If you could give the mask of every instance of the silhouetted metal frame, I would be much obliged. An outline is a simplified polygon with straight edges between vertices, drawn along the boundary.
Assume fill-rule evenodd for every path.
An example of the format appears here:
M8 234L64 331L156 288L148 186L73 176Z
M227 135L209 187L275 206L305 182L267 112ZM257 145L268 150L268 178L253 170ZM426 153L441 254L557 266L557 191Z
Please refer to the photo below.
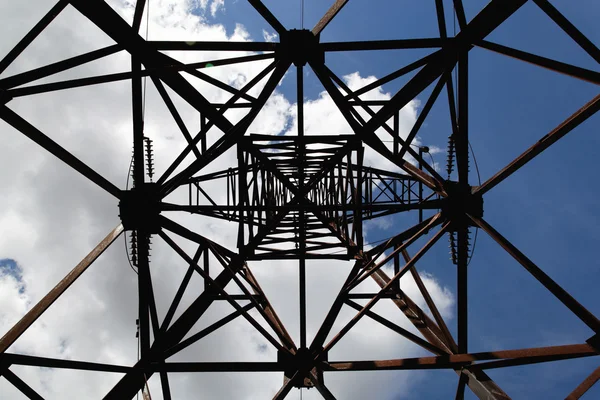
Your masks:
M469 50L478 47L598 85L600 73L487 41L486 36L518 10L527 0L493 0L469 22L461 0L452 1L460 32L453 37L448 36L443 0L434 0L440 37L375 41L319 43L303 61L290 56L290 43L145 41L138 34L147 1L137 1L131 27L101 0L60 0L1 61L1 74L68 4L76 9L115 41L113 45L0 79L0 118L119 200L125 193L9 108L12 98L131 79L135 186L130 190L141 191L144 186L144 124L142 108L142 77L150 77L188 145L157 181L160 199L183 185L192 185L199 171L237 144L239 169L201 179L240 179L240 192L235 205L218 205L202 190L211 205L195 207L161 203L161 211L189 211L240 222L239 252L232 251L164 217L158 216L159 235L189 266L162 323L157 316L148 254L151 231L138 227L138 282L141 358L133 367L29 356L6 352L13 343L102 253L125 230L121 223L0 340L0 374L30 399L43 398L9 368L15 365L120 373L125 375L104 398L111 399L132 398L155 372L160 375L163 398L171 399L168 373L184 372L285 371L284 383L273 399L284 399L294 386L314 385L325 399L335 399L322 380L322 371L448 369L460 375L455 398L462 399L467 385L479 398L510 399L487 375L484 370L598 355L599 320L480 216L470 214L470 210L448 213L455 192L448 187L455 184L466 199L485 194L600 110L600 94L480 186L469 185L468 112ZM480 227L597 335L582 344L477 353L468 353L468 227ZM308 63L360 141L405 171L406 175L393 176L362 165L362 148L342 147L323 161L322 172L310 175L309 156L304 137L303 68ZM298 258L300 277L300 347L295 344L246 263L278 225L293 218L301 250L295 254L274 250L262 258ZM311 344L306 343L306 242L316 240L307 226L312 222L323 225L357 260ZM252 123L292 63L297 66L298 120L296 167L279 164L242 141ZM284 356L276 362L170 362L166 359L241 316ZM364 361L329 361L326 354L365 315L434 354L430 357ZM457 232L457 342L453 337L416 269L416 262L448 231ZM317 55L329 52L427 48L434 52L353 92ZM410 146L445 86L447 92L452 135L456 146L457 182L448 182ZM363 250L362 221L401 211L441 209L436 215L368 250ZM131 53L131 71L36 85L35 81L123 51ZM239 90L199 71L209 63L215 66L267 60L273 61ZM531 0L599 64L600 50L547 0ZM279 181L279 197L289 192L292 200L271 207L257 197L276 193L245 193L247 173ZM182 63L160 52L168 50L193 51L253 51L261 54L189 64ZM433 89L406 140L399 137L397 113L432 84ZM385 179L403 179L425 185L432 194L416 203L399 204L400 197ZM184 340L185 336L215 301L228 301L236 311ZM422 338L370 310L381 299L390 299L417 329ZM189 132L165 87L172 90L201 114L201 129L195 136ZM359 96L416 70L415 74L389 101L363 101ZM182 76L183 71L233 95L225 104L211 103ZM198 274L205 280L205 289L176 320L174 315L192 275ZM400 288L399 279L410 271L433 319ZM290 33L260 0L247 0L282 38ZM337 0L310 32L317 38L349 1ZM326 342L344 304L355 309L358 313ZM579 399L600 377L598 368L567 397ZM384 191L395 200L381 205L372 197L373 172ZM190 257L167 233L167 231L198 244L196 253ZM352 293L352 289L370 277L382 288L378 293ZM247 108L249 113L236 124L224 117L226 109ZM407 247L434 230L426 244L411 257ZM209 256L217 260L224 270L213 278L209 273ZM224 134L209 147L206 133L215 126ZM304 348L309 354L311 365L308 371L300 367L299 355ZM191 151L196 159L179 173L172 174ZM223 289L233 280L244 294L233 296ZM248 91L265 79L266 83L257 98L249 95ZM374 133L381 130L392 137L391 149ZM336 193L351 202L318 201ZM387 262L394 262L394 276L389 278L382 268ZM245 224L253 224L247 244L242 230ZM250 156L256 164L251 172L243 165ZM289 168L301 177L295 183L290 180ZM423 168L418 168L404 158L411 155ZM450 77L456 68L458 77L457 88ZM265 210L274 213L268 220L260 217ZM368 299L364 307L352 299ZM262 322L248 312L256 309ZM340 210L344 215L342 219L332 217ZM351 151L356 151L356 162L352 163Z

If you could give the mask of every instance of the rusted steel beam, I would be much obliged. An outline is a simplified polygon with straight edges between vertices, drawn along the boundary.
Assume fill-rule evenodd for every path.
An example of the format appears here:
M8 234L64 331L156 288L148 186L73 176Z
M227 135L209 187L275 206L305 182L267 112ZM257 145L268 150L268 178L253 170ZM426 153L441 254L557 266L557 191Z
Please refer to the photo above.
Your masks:
M319 35L348 2L348 0L335 0L335 2L326 12L313 28L311 31L315 36Z
M446 334L404 293L400 290L398 298L392 300L411 322L421 333L427 341L443 350L448 354L455 354L457 351L457 345L449 332ZM467 376L467 383L470 389L481 399L490 399L505 400L511 398L488 377L486 373L473 367L471 370L463 370L462 373ZM390 279L383 271L379 270L373 277L380 287L385 287ZM461 371L457 369L456 373L460 375Z
M289 393L294 386L295 380L298 378L299 374L298 372L295 372L293 376L289 379L284 381L283 385L275 395L274 394L273 400L280 400L285 399L285 398Z
M325 371L355 370L365 371L370 370L391 370L432 369L452 369L469 368L472 362L487 360L518 359L526 359L532 357L547 357L550 362L553 358L560 359L566 356L575 357L582 357L597 356L598 354L594 348L588 344L570 345L512 350L504 350L489 352L485 352L466 354L454 354L431 357L409 358L404 359L388 360L359 361L345 362L322 362Z
M536 265L511 243L483 219L469 216L472 221L486 232L536 279L570 310L576 315L590 328L596 333L600 333L600 321L589 311Z
M314 385L317 390L325 400L336 400L336 398L333 394L323 383L319 381L313 372L312 371L309 375L309 376Z
M446 343L452 348L453 352L457 352L458 350L457 346L445 322L421 278L414 265L410 272L413 278L430 311L433 315L434 319L444 338ZM408 262L411 258L405 249L402 253L405 262Z
M447 352L439 348L427 341L421 338L407 330L392 322L371 311L367 311L366 315L375 321L383 325L399 334L403 336L414 343L426 349L435 354L441 355ZM351 300L347 300L344 302L359 312L363 307L357 303Z
M213 332L240 316L245 312L247 312L254 308L254 304L248 304L243 306L241 310L237 310L224 317L218 321L205 328L193 335L173 346L165 350L164 357L168 358L188 347Z
M364 260L359 259L355 263L347 278L345 283L334 301L329 311L311 343L310 348L312 351L316 351L322 347L334 324L347 296L346 292L344 288L358 273L362 267Z
M448 226L447 222L439 231L434 234L431 238L395 276L383 287L381 291L362 308L330 341L329 343L324 346L324 351L329 351L344 335L348 333L365 314L368 311L382 298L383 294L390 290L393 284L401 278L409 269L413 265L444 235Z
M600 49L595 45L561 13L547 0L534 0L537 6L541 9L567 34L585 51L598 63L600 63Z
M215 288L217 292L224 296L227 300L237 311L241 312L243 317L258 331L262 334L264 338L272 344L277 350L281 350L283 348L281 344L267 331L241 306L224 290L224 286L220 286L216 280L209 276L206 272L196 265L196 271L206 280L211 284L209 286ZM159 235L176 253L188 263L193 264L194 262L172 239L163 232L160 232ZM225 271L231 275L237 273L237 269L226 269ZM234 279L233 275L231 279Z
M595 71L579 67L530 53L487 41L482 40L474 43L478 47L519 60L556 72L598 85L600 85L600 73Z
M272 327L278 335L283 344L289 349L287 350L295 351L296 347L293 339L287 331L284 325L276 313L274 309L264 293L258 282L248 266L249 265L245 265L242 270L243 274L252 287L255 294L260 296L261 300L260 301L267 319Z
M594 384L600 380L600 367L599 367L591 373L583 382L566 397L566 400L576 400L582 397Z
M210 285L198 297L171 326L168 330L168 336L161 339L160 347L156 345L154 351L163 352L162 348L168 348L181 341L197 321L217 298L219 292L215 285ZM134 395L140 386L144 384L142 377L134 373L128 373L108 394L106 398L120 399L124 396ZM163 217L161 217L163 228L167 229L194 241L200 242L200 244L208 245L210 243L218 247L219 245L206 239L201 236L190 231ZM231 281L232 277L229 270L224 270L213 281L220 287L225 287ZM220 250L226 253L232 259L230 267L237 271L243 267L243 261L234 253L230 252L226 249L220 247ZM271 225L263 228L256 236L258 243L274 227ZM142 360L136 364L136 368L141 368L153 360L148 358ZM195 263L189 263L196 267ZM277 223L276 219L273 224Z
M427 341L437 348L441 349L445 353L450 354L455 353L457 348L454 342L449 342L443 333L433 320L422 310L412 300L408 295L399 289L397 297L391 299L394 303L406 316L419 331ZM378 270L372 277L378 285L383 288L389 285L390 279L384 271Z
M22 317L0 340L0 354L5 352L41 315L44 312L63 294L76 280L113 242L123 231L123 227L120 223L70 272L45 296Z
M411 237L402 243L401 245L396 248L381 261L377 261L378 257L384 253L382 251L370 260L363 268L365 272L359 276L358 276L345 288L348 292L357 286L377 271L395 256L404 250L432 228L440 224L441 222L441 214L438 213L427 221L430 221Z
M215 250L211 248L215 256L222 265L224 269L229 271L232 275L232 278L245 295L256 308L259 313L265 320L277 335L280 340L283 347L293 353L296 349L294 342L275 313L270 303L255 279L253 281L246 279L251 282L252 289L257 295L253 296L244 284L240 280L237 275L237 272L232 270L228 264ZM246 263L241 271L248 277L253 277ZM233 296L228 296L233 299Z
M486 181L479 187L474 190L474 193L483 194L487 192L519 169L560 139L570 132L597 112L600 108L600 95L598 95L564 121L557 127L538 141L532 146L513 161Z
M13 111L4 105L0 107L0 118L59 159L100 187L117 198L121 197L121 192L119 188L98 173L62 147Z

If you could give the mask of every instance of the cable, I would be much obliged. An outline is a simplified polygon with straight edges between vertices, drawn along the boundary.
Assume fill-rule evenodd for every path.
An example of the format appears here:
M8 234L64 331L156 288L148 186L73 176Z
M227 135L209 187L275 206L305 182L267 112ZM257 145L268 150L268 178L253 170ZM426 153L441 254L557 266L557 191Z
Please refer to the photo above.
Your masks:
M468 140L469 147L472 155L476 170L479 184L480 187L481 185L481 181L480 172L478 166L477 160L471 144ZM468 267L473 257L476 246L476 243L479 229L480 228L476 227L471 254L467 263L467 267Z
M477 161L471 144L469 140L468 143L473 159L475 166L478 178L479 185L481 186L481 179L480 172L479 170Z
M428 151L427 154L430 156L432 163L431 167L432 166L435 170L435 162L431 153L431 152Z
M304 29L304 0L301 0L301 29Z

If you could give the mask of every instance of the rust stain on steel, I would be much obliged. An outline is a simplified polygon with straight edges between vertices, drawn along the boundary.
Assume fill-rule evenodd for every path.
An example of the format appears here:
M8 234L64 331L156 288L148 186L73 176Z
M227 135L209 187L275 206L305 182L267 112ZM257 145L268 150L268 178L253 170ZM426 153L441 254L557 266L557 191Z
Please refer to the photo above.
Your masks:
M442 369L466 367L471 363L475 361L538 357L548 357L570 355L582 357L598 355L596 351L592 346L586 344L569 345L513 350L505 350L490 352L484 352L468 354L456 354L433 357L410 358L404 359L363 361L343 362L337 362L323 363L326 365L325 370L335 371L338 370L358 370L407 369Z
M599 367L594 371L572 392L566 397L566 400L577 400L587 392L600 378L600 367Z

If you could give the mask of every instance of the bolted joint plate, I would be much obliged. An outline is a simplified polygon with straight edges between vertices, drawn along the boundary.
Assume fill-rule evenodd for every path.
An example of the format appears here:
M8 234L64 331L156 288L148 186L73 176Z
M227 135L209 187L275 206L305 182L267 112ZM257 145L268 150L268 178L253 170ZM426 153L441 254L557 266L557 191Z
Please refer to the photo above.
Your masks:
M600 333L596 333L596 334L589 338L586 342L591 346L600 354Z
M444 188L448 195L442 207L442 215L445 220L452 221L451 230L455 230L462 226L468 226L473 224L466 214L479 218L483 218L483 196L472 193L472 187L468 185L462 185L457 182L449 181L445 181Z
M160 223L159 219L160 213L160 203L159 188L156 183L145 183L130 190L122 191L119 204L119 216L125 230L143 230L151 234L160 232Z
M324 384L323 373L322 369L315 366L321 362L327 361L327 353L323 353L322 351L313 352L309 349L305 348L301 348L297 350L296 354L291 354L286 351L279 350L278 353L277 362L282 364L284 368L284 381L291 379L298 372L295 382L293 383L295 388L310 388L315 386L314 382L310 379L309 374L311 371L317 378L318 382L322 385ZM319 356L319 361L314 361L318 354Z
M299 30L294 29L286 31L281 37L281 44L278 55L283 59L289 60L297 66L303 66L308 62L320 64L324 64L324 53L319 44L319 38L313 34L310 30L305 29Z

